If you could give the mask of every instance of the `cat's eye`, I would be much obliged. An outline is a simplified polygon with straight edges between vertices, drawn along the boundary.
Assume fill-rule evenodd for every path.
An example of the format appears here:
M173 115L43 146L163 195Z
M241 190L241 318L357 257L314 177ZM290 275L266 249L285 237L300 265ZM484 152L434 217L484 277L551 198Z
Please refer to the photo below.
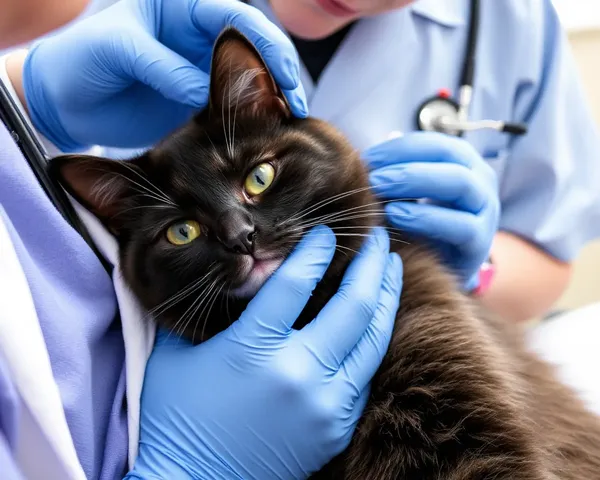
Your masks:
M201 235L201 228L197 221L188 220L187 221L179 222L174 224L169 227L166 233L167 240L172 244L179 246L189 244Z
M275 175L275 168L269 163L263 163L256 166L245 179L244 186L246 193L250 196L255 196L260 194L267 190L272 183Z

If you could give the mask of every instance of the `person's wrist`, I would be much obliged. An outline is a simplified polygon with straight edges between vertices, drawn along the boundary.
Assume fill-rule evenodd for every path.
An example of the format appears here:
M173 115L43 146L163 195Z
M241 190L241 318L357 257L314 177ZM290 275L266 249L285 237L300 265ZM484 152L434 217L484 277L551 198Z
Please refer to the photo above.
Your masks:
M73 140L61 124L55 103L48 99L42 83L40 79L44 78L43 72L36 71L34 60L38 52L39 43L31 48L22 61L21 74L19 85L21 90L18 94L22 103L27 110L34 127L45 137L53 143L60 151L67 152L81 151L88 147Z

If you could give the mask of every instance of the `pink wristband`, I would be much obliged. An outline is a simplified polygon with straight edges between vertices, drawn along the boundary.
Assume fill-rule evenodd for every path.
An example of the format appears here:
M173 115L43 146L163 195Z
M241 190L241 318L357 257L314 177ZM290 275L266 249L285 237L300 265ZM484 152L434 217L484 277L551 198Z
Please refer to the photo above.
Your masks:
M485 262L481 267L479 271L479 283L477 287L473 290L472 294L475 296L480 296L484 294L489 288L492 282L495 272L495 266L490 262Z

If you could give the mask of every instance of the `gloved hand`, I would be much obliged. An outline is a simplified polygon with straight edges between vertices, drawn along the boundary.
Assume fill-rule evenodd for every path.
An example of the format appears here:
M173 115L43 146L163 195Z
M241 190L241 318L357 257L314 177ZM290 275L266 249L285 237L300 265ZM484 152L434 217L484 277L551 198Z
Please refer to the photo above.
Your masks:
M500 208L496 173L467 142L459 138L431 132L416 132L385 142L366 151L364 157L371 169L370 180L376 194L385 200L404 199L427 199L425 203L390 202L385 207L389 222L402 230L429 239L447 265L463 280L465 289L472 290L478 286L478 270L487 259L498 227Z
M213 42L225 26L235 26L256 46L289 100L294 114L303 118L307 113L306 101L299 79L299 63L294 47L287 37L258 10L237 0L123 0L95 15L85 19L53 37L42 40L33 46L25 62L23 79L26 101L33 122L37 129L63 151L71 151L96 144L124 148L146 147L158 140L188 119L195 110L205 106L208 100L209 71Z
M141 403L141 434L138 459L128 479L296 479L304 478L320 468L347 447L369 395L369 384L385 353L390 339L402 284L402 264L397 254L389 254L389 237L379 228L348 269L339 291L312 322L301 330L293 330L292 326L330 262L335 249L335 237L328 227L317 227L306 235L297 248L260 290L241 317L226 330L196 347L163 332L159 336L147 367Z

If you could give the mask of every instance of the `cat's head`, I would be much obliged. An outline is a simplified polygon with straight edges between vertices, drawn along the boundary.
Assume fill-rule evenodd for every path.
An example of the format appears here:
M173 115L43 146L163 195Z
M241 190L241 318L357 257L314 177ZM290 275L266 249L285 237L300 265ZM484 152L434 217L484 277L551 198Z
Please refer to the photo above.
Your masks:
M217 40L213 55L209 106L186 125L163 140L145 154L123 162L89 156L73 155L58 157L51 162L51 169L72 196L99 218L119 241L121 272L133 292L161 324L197 341L208 338L228 326L243 310L249 300L289 254L306 230L319 223L327 224L336 232L338 249L330 268L311 299L298 324L308 321L338 287L340 277L371 226L380 219L368 188L366 171L357 153L343 137L329 125L315 119L294 119L285 99L256 50L239 32L229 28Z

